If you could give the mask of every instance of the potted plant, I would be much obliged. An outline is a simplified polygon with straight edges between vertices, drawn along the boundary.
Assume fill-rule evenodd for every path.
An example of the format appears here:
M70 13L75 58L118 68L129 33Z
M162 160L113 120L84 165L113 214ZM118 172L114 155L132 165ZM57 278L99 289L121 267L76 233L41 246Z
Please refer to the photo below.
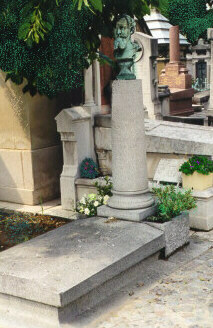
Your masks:
M176 187L172 185L162 186L157 188L153 188L153 192L155 196L157 205L157 210L156 215L147 219L149 225L153 226L165 232L165 257L169 256L173 253L179 248L185 245L189 242L189 215L187 211L191 209L196 207L196 202L191 190L183 190Z
M194 190L198 190L201 191L206 189L212 187L213 183L213 161L209 159L205 156L193 156L180 167L179 171L182 172L182 182L183 188L190 188Z

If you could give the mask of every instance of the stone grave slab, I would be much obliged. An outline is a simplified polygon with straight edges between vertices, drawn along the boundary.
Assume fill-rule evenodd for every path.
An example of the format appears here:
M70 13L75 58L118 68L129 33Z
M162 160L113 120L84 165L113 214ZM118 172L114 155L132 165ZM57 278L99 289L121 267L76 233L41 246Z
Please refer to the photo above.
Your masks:
M165 247L164 233L146 224L94 217L89 219L74 221L62 227L5 251L0 254L0 328L37 328L72 327L72 321L74 316L103 299L104 295L116 289L119 284L119 280L113 285L113 278L117 277L126 270Z

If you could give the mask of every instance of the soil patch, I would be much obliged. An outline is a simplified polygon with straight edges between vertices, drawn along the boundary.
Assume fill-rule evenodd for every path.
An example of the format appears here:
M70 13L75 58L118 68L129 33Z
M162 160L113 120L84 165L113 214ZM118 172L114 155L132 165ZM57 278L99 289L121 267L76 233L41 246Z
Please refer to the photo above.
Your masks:
M0 210L0 252L21 243L31 239L52 230L71 222L70 220L53 217L39 214L25 213L16 212L10 211Z

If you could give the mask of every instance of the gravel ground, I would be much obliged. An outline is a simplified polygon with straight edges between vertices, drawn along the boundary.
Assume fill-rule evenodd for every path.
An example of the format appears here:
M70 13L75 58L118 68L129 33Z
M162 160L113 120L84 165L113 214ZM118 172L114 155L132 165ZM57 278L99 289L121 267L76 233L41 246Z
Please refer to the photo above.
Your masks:
M137 277L137 281L132 282L115 295L108 300L99 305L95 310L91 310L76 321L76 327L99 328L134 328L138 327L145 328L213 328L213 231L208 233L196 232L192 233L190 245L175 254L167 261L151 259L147 266L146 270L142 272L140 277Z

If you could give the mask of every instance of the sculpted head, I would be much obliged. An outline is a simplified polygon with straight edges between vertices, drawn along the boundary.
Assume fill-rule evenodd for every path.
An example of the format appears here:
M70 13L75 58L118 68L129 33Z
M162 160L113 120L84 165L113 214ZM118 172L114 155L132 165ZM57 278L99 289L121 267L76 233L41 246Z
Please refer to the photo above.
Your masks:
M124 50L127 46L128 42L131 40L131 36L135 31L135 27L136 25L134 19L127 15L123 15L118 21L116 25L115 32L115 49L120 49Z

